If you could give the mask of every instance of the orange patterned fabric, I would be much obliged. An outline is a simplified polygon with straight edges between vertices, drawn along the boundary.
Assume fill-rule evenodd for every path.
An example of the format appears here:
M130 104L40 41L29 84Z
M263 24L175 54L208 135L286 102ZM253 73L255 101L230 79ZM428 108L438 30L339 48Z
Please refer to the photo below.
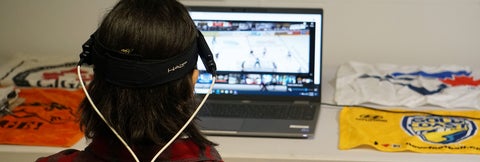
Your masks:
M84 97L84 93L80 89L76 90L71 90L51 88L24 88L20 90L19 97L25 99L24 103L14 109L12 114L7 115L0 118L0 144L7 144L28 145L43 146L57 146L68 147L73 145L79 141L83 136L83 132L80 131L79 127L77 111L80 103Z

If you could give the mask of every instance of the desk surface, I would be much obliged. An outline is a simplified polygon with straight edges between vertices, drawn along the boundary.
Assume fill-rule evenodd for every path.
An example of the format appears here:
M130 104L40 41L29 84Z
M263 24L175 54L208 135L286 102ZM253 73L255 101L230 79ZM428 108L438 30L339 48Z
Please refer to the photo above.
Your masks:
M425 162L429 161L442 162L450 162L454 161L465 162L476 162L480 161L480 155L458 154L424 154L407 152L393 153L381 152L367 148L363 148L341 151L337 149L338 139L338 115L340 108L328 106L322 106L320 117L317 126L315 136L309 139L262 138L246 137L231 137L211 136L208 138L220 144L218 149L224 159L229 162L250 161L248 162L284 161L304 161L327 162ZM38 157L52 154L66 148L52 147L22 146L7 145L0 145L0 160L8 162L13 161L17 162L28 161L32 161ZM323 90L323 94L329 94L323 96L322 101L327 102L332 101L333 87L331 83L335 72L324 73L325 75ZM84 139L75 144L72 148L81 150L88 144Z

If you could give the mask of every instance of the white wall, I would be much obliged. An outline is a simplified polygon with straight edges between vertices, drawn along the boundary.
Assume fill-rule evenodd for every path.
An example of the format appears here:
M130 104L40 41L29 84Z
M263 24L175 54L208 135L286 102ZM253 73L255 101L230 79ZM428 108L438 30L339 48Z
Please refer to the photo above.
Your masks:
M327 67L335 67L349 60L354 60L372 63L420 64L424 65L457 64L476 66L480 58L480 0L180 0L186 5L209 5L256 6L299 7L322 7L325 11L324 42L324 62ZM117 0L1 0L0 5L0 63L4 62L12 57L17 57L21 55L57 55L63 57L77 57L81 49L81 45L96 28L103 14L114 4Z
M22 0L2 0L0 3L0 59L14 57L21 55L37 55L35 56L51 55L65 57L73 57L77 58L78 54L81 50L81 46L84 42L95 29L106 10L113 5L115 1L111 0Z
M334 0L326 4L325 50L327 61L334 61L334 64L350 60L357 60L374 63L379 62L388 62L402 64L423 64L428 65L451 64L459 64L476 65L480 58L480 0L339 0Z

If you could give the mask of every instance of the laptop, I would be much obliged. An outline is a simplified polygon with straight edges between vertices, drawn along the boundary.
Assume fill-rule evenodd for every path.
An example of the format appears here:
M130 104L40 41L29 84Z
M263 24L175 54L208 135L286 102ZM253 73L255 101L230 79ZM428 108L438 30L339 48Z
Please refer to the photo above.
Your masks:
M321 98L322 44L322 29L323 9L268 8L238 7L190 7L190 14L195 23L204 36L214 56L217 67L217 76L213 90L198 115L200 128L206 135L218 135L270 137L308 138L314 135L318 118ZM200 75L195 88L195 92L200 98L207 93L212 81L211 76L199 62Z

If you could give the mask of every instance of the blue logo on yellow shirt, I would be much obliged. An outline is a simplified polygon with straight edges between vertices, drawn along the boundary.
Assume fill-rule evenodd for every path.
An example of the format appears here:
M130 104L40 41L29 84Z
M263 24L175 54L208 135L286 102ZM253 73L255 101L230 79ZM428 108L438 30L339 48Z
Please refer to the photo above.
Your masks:
M405 131L412 136L416 136L420 137L423 141L438 144L445 144L456 143L464 140L476 134L477 130L477 125L471 120L465 118L457 117L436 116L428 115L429 116L421 115L415 115L413 116L404 116L402 120L402 126Z

